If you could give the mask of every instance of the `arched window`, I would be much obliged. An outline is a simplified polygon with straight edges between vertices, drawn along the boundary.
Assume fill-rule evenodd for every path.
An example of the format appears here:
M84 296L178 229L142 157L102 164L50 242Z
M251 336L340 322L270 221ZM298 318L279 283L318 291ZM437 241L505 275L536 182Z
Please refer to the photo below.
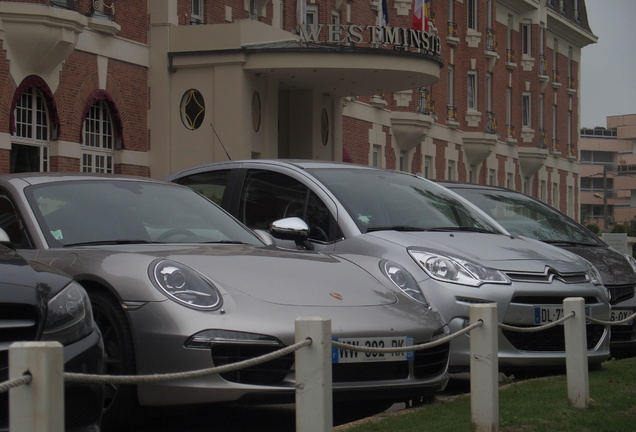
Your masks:
M82 133L82 151L81 172L114 173L114 158L115 150L120 149L120 140L121 130L118 120L118 116L113 107L112 101L101 92L98 92L91 97L85 111Z
M14 112L15 128L12 143L10 167L10 172L35 172L40 171L44 172L49 170L48 149L49 137L49 118L47 106L45 99L41 91L34 86L22 92L17 101Z

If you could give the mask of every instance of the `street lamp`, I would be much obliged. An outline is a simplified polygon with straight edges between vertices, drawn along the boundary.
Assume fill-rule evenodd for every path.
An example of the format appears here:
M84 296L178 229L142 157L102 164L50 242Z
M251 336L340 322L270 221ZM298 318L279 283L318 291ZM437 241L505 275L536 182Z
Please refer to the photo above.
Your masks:
M601 194L597 193L592 194L595 198L602 199L603 201L603 213L604 229L608 229L609 222L608 222L607 201L607 193Z

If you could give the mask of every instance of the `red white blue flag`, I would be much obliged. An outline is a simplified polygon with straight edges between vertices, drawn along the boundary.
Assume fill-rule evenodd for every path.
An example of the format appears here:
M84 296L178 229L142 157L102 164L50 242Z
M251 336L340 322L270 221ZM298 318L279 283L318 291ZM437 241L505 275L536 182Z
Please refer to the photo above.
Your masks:
M421 30L429 33L430 0L414 0L414 3L411 28L415 30Z

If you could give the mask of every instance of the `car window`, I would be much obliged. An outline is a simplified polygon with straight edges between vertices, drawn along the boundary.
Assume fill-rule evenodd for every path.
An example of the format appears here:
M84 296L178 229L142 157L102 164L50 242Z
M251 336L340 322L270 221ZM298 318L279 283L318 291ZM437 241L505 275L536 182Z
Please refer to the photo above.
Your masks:
M335 169L316 168L308 170L338 198L362 232L385 229L402 229L406 227L418 230L451 229L472 229L499 232L497 228L487 219L442 187L422 178L398 172L382 170L341 168Z
M219 170L217 171L211 171L195 174L178 179L176 182L180 184L185 185L195 190L214 202L219 205L221 205L224 192L228 183L228 180L231 170Z
M600 244L599 240L586 229L566 216L549 206L518 192L465 189L459 188L453 190L470 201L489 215L498 222L512 234L525 236L544 241L564 241L591 244Z
M338 237L335 220L326 206L319 197L306 186L297 180L284 174L261 170L249 170L247 173L241 198L238 218L250 228L269 229L270 224L276 220L289 217L298 217L304 220L310 228L309 235L310 240L321 242L334 242Z
M28 199L50 244L63 246L83 243L134 242L199 243L234 242L252 244L262 244L256 237L220 208L190 189L174 185L147 182L113 181L58 182L28 187Z
M28 248L32 246L27 235L22 219L14 205L7 194L0 193L0 228L3 229L8 236L11 242L18 248Z

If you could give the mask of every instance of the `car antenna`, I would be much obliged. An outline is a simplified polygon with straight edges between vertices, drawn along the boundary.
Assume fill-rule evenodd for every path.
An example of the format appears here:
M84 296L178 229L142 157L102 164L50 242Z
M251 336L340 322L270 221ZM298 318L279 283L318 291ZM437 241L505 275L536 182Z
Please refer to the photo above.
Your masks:
M210 125L224 150L227 157L230 161L232 160L230 156L221 139L215 129L212 123L210 123Z

